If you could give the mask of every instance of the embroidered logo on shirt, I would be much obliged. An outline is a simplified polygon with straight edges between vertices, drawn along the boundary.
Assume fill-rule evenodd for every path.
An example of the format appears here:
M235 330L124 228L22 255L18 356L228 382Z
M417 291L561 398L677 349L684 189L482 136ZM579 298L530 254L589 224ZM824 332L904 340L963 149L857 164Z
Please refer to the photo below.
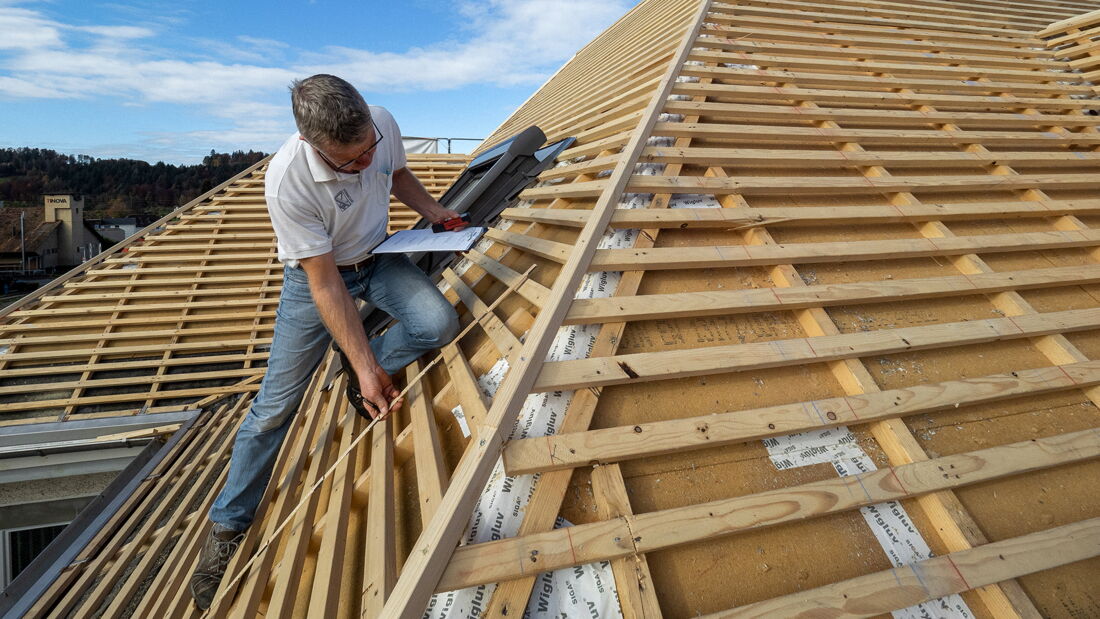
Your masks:
M354 202L347 190L343 189L335 195L335 202L341 211L347 210Z

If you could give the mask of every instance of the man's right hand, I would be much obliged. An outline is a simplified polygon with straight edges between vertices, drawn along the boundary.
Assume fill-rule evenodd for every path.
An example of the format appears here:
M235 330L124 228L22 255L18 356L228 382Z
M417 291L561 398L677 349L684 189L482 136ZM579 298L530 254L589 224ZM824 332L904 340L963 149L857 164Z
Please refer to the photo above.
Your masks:
M363 404L373 420L385 418L392 409L399 408L401 404L400 400L390 402L399 396L399 392L394 386L390 377L380 365L375 365L371 371L363 373L359 378L359 387L363 397Z

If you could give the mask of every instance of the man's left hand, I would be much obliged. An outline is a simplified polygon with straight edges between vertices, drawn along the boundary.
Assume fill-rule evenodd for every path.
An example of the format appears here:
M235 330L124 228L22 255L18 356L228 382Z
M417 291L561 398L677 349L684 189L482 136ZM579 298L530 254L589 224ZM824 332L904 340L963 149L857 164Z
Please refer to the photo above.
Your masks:
M458 212L439 206L433 213L429 220L434 224L437 224L449 219L455 218L460 216Z

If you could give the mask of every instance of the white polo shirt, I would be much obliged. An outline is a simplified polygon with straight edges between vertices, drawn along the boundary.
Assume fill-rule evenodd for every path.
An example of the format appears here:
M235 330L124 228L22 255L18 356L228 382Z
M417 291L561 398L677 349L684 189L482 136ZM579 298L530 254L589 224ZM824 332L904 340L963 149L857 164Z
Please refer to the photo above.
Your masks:
M406 156L401 141L401 132L391 114L382 107L370 106L371 114L383 137L369 167L357 173L348 174L335 171L326 164L311 146L294 134L281 146L272 159L265 176L265 196L271 221L276 235L279 260L294 268L299 260L332 252L338 265L354 264L366 259L372 248L385 238L393 172L406 166Z

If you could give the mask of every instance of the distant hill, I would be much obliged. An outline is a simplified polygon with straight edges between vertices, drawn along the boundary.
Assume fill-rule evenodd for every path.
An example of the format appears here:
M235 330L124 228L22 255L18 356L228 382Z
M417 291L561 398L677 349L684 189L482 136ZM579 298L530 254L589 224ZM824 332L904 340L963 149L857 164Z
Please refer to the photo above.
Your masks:
M98 159L83 155L65 155L49 149L26 148L0 149L0 201L12 206L28 206L41 204L41 193L70 192L85 196L86 211L90 217L102 216L111 217L135 216L144 219L161 215L207 191L265 157L265 153L250 151L246 152L220 153L213 151L198 165L180 166L160 162L154 165L143 161L127 159Z

